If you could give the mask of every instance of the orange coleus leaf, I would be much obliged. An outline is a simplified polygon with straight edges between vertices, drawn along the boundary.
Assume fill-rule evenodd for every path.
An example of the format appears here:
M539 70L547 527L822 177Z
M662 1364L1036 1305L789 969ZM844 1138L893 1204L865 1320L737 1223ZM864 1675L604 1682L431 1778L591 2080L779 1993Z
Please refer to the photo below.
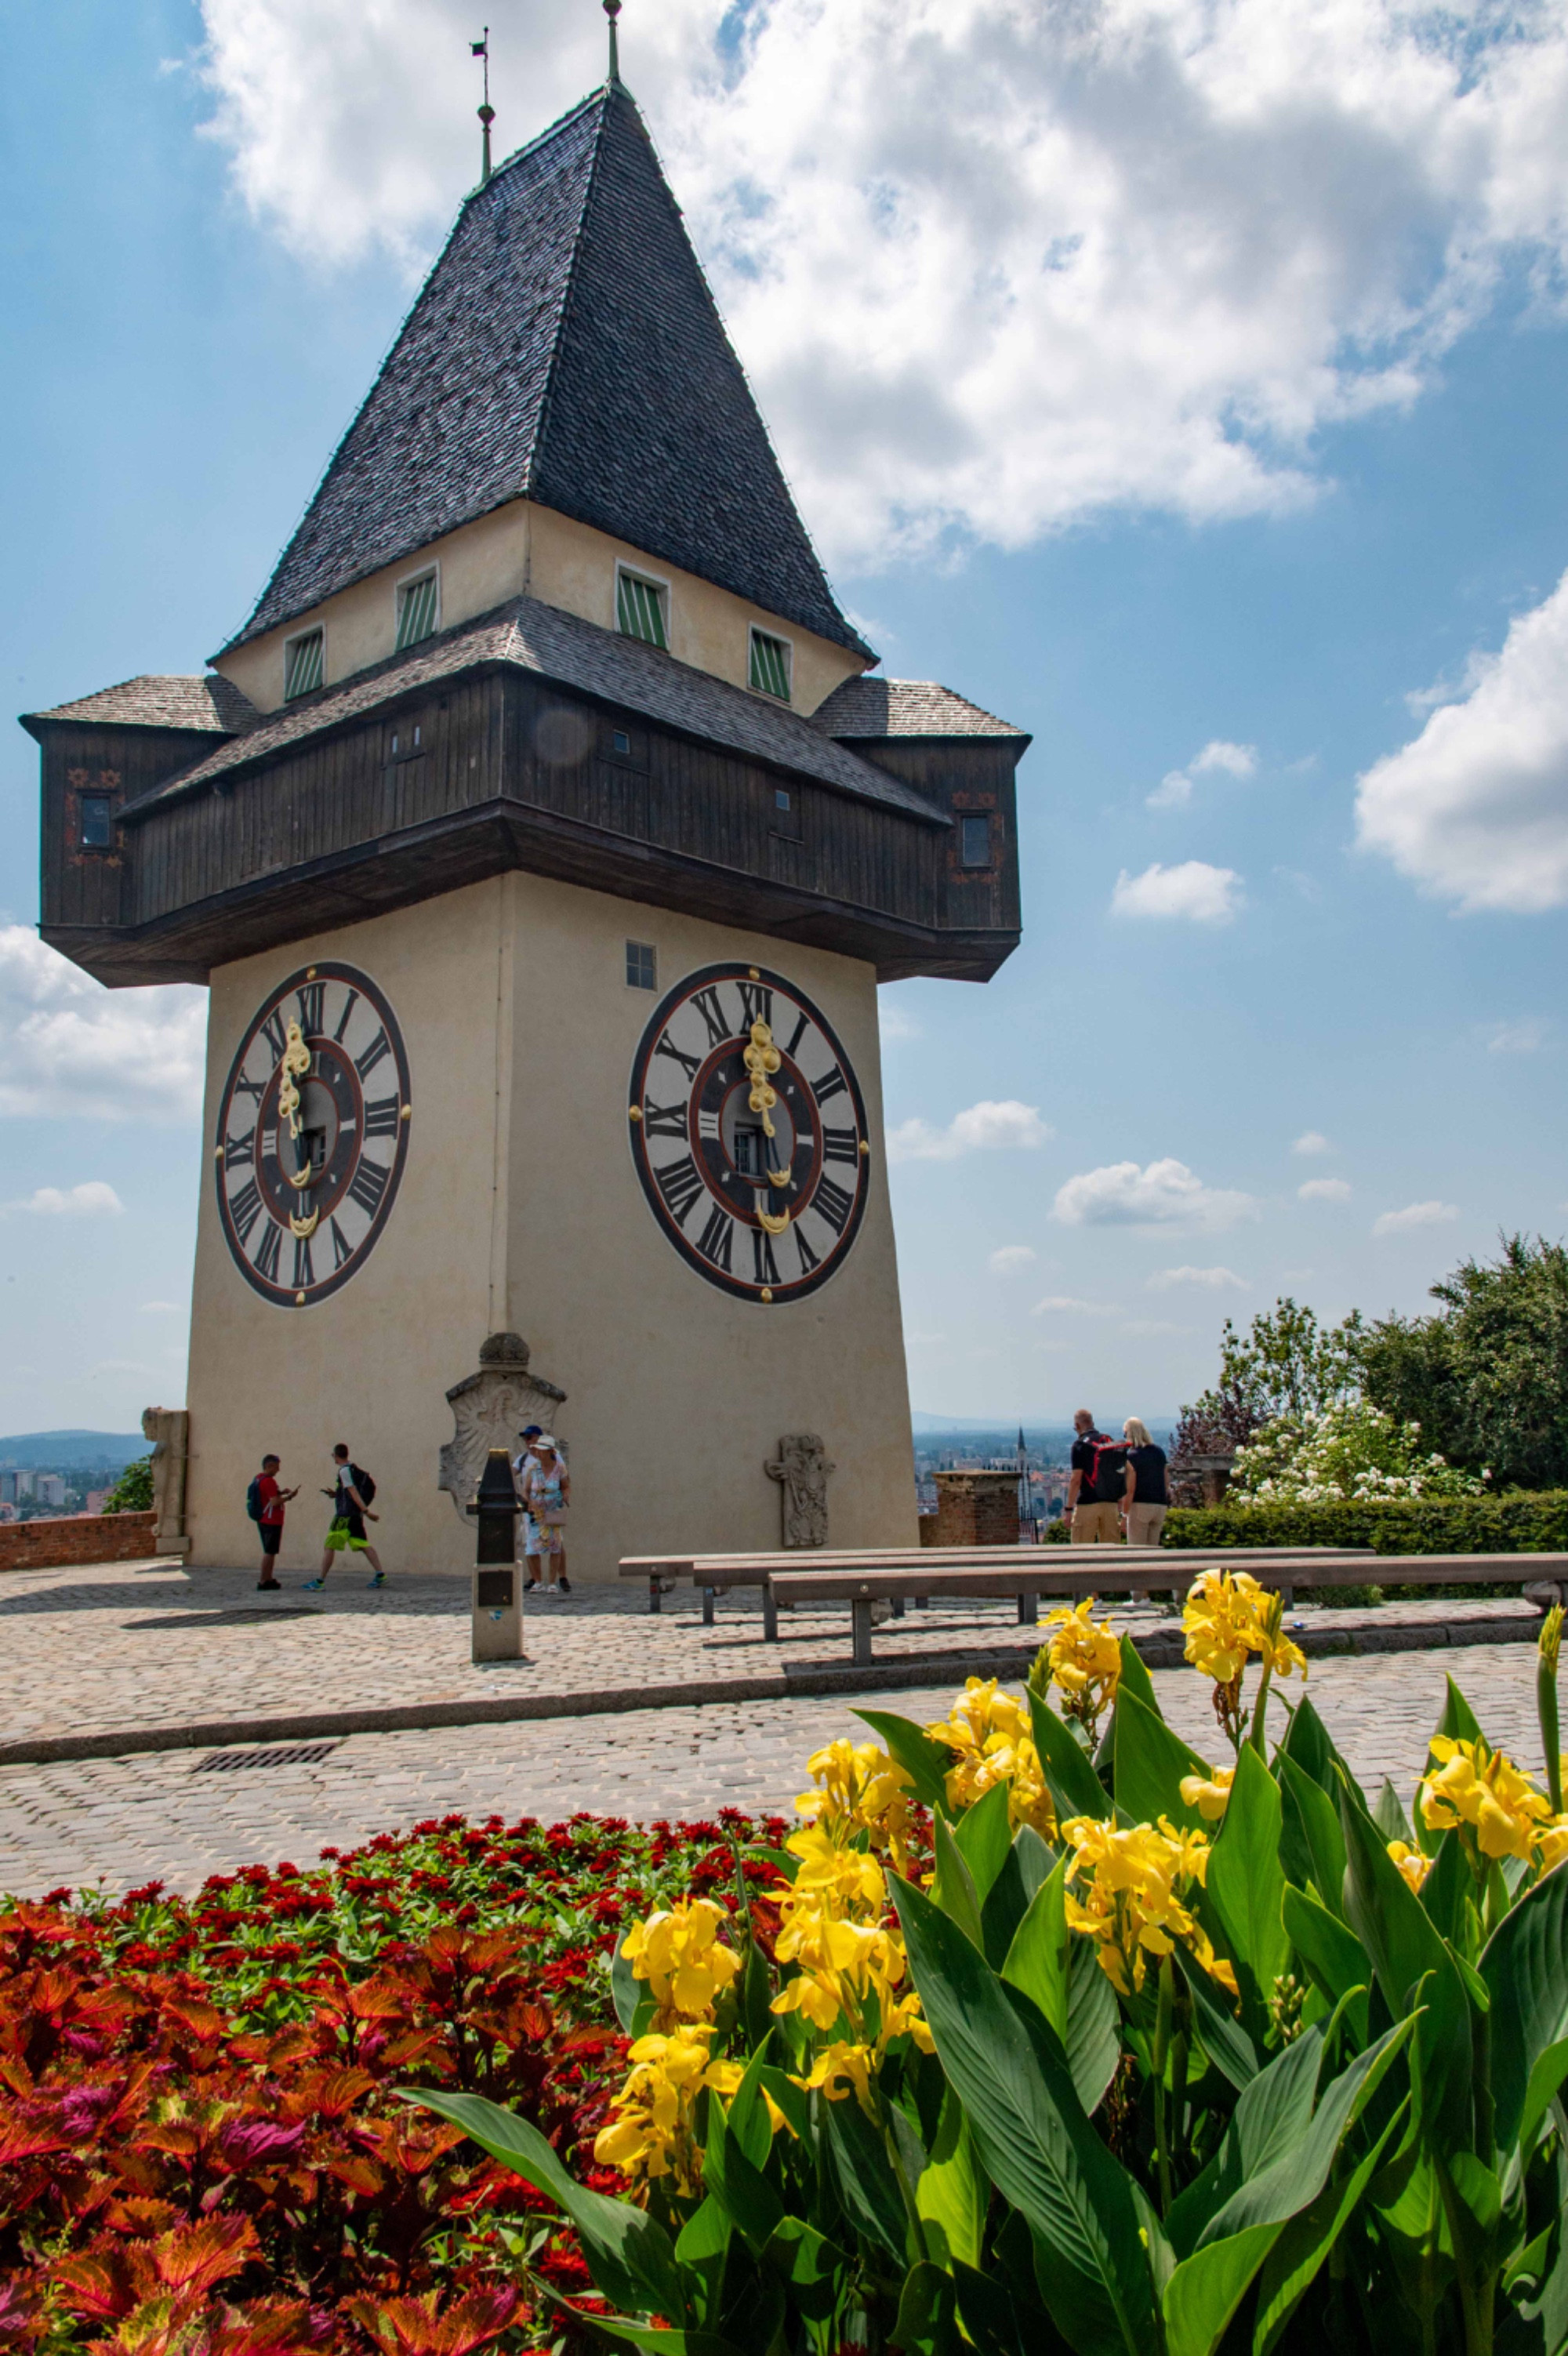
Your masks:
M177 1999L170 1997L166 1999L163 2008L166 2017L185 2028L201 2043L212 2043L223 2035L224 2017L212 2005L188 1997Z
M239 2272L250 2258L260 2254L255 2230L247 2217L210 2218L196 2225L180 2223L162 2234L151 2245L152 2258L159 2281L173 2287L204 2290Z
M367 2155L345 2155L328 2161L326 2171L349 2190L366 2198L372 2198L381 2190L385 2182L385 2171Z
M519 2303L519 2292L509 2286L467 2293L441 2307L439 2292L389 2299L354 2297L345 2302L345 2311L391 2356L466 2356L491 2341L507 2327Z
M332 2333L332 2322L327 2316L313 2316L306 2302L269 2297L231 2310L222 2323L210 2330L204 2341L205 2356L295 2356L295 2352L316 2349Z

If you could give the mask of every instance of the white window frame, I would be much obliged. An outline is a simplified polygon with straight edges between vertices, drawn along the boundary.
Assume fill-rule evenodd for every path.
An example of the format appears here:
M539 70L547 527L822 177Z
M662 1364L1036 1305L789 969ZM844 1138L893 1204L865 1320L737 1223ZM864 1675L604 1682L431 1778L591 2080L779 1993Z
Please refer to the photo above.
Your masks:
M404 594L425 581L434 580L435 590L435 609L431 631L426 636L437 635L442 627L442 584L440 561L424 562L393 583L394 651L407 651L400 643ZM415 645L425 643L424 637L410 643Z
M283 701L287 702L299 700L298 696L290 696L287 688L291 648L310 637L318 637L321 645L321 676L318 686L327 684L327 662L328 659L327 632L324 624L318 623L285 636L283 649ZM317 691L310 689L298 691L302 695Z
M620 617L620 591L623 578L638 583L654 592L660 605L664 633L664 650L671 650L672 633L672 605L671 584L668 578L656 575L648 570L617 560L614 590L614 627L617 633L633 638L633 642L647 645L654 643L621 629Z
M768 696L769 701L792 705L794 641L779 631L753 623L748 626L746 681L749 691ZM785 695L781 699L772 694L771 691L757 687L753 682L752 673L753 668L752 659L756 643L760 637L784 649Z

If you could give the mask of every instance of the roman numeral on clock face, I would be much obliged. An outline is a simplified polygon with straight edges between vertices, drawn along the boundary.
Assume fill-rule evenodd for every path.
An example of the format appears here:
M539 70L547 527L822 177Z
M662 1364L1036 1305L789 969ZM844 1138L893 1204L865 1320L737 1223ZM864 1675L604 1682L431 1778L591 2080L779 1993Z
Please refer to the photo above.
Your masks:
M252 1177L236 1193L230 1197L228 1208L234 1233L242 1246L245 1245L263 1208L260 1189Z
M757 1286L777 1287L781 1282L773 1247L773 1239L766 1231L757 1228L750 1230L754 1261L753 1280Z
M353 1258L352 1249L335 1217L328 1222L334 1255L333 1264L335 1272Z
M703 1181L691 1156L687 1154L679 1161L655 1172L655 1182L671 1215L678 1225L682 1225L693 1204L704 1190Z
M773 1018L773 991L769 986L746 980L737 984L742 1004L742 1028L748 1030L753 1022L761 1021L771 1026Z
M396 1136L399 1120L399 1101L395 1093L365 1104L363 1135L367 1138L377 1136Z
M390 1043L384 1027L379 1030L368 1047L358 1056L354 1058L355 1067L362 1083L381 1059L391 1052Z
M348 1190L349 1195L372 1219L378 1210L387 1184L387 1172L378 1164L368 1161L361 1161L355 1171Z
M258 1274L270 1282L275 1282L278 1269L283 1231L279 1226L269 1219L265 1222L264 1229L257 1248L254 1262Z
M301 985L296 991L299 1025L302 1033L307 1039L319 1034L323 1028L326 984L320 980Z
M669 1057L680 1065L685 1073L688 1081L694 1080L701 1067L702 1058L696 1055L690 1055L674 1045L666 1031L660 1039L655 1049L657 1055Z
M253 1125L242 1137L226 1135L223 1151L225 1166L231 1170L246 1164L254 1164L255 1129Z
M730 1215L723 1206L716 1204L698 1240L697 1248L710 1262L726 1272L730 1272L734 1226Z
M836 1235L842 1236L854 1206L854 1197L824 1175L820 1181L811 1205L832 1227Z
M687 1135L687 1117L685 1105L660 1106L649 1101L643 1108L643 1122L647 1135L681 1140ZM716 1116L714 1132L716 1136Z
M723 1044L735 1034L724 1012L716 987L711 987L696 992L692 1002L701 1013L706 1027L710 1045L715 1046Z
M348 991L338 1023L333 1035L335 1044L342 1044L348 1024L360 994L357 990L350 988Z
M286 1044L286 1018L281 1010L274 1009L263 1019L261 1031L266 1041L274 1063L283 1056Z
M823 1157L825 1162L844 1163L854 1166L859 1159L858 1141L854 1128L824 1128L822 1131Z
M295 1290L308 1290L315 1282L311 1238L296 1237L294 1240L294 1270L292 1281Z
M819 1108L838 1094L845 1092L847 1084L840 1066L836 1062L822 1078L807 1083Z

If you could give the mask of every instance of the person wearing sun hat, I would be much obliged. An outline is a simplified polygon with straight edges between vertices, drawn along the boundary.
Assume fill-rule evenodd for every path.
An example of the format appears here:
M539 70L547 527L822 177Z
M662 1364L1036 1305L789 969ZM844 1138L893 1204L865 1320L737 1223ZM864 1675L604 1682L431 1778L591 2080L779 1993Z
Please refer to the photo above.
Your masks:
M511 1461L516 1492L522 1507L522 1548L525 1564L524 1592L534 1591L541 1583L541 1555L533 1518L527 1507L529 1476L537 1465L532 1449L543 1428L538 1424L532 1423L520 1429L517 1437L521 1444Z
M570 1477L553 1436L542 1432L533 1439L531 1466L524 1479L525 1537L531 1576L525 1582L525 1592L540 1585L534 1564L548 1557L553 1575L545 1592L565 1594L571 1591L567 1575L564 1531L570 1499Z

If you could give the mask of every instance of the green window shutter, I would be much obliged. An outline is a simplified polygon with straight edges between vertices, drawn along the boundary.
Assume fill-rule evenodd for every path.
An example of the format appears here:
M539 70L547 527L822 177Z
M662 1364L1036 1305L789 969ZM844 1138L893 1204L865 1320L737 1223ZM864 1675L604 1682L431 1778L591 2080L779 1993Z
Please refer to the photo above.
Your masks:
M752 689L788 702L790 695L789 662L789 650L786 642L753 628L750 638L749 682Z
M436 576L432 573L400 587L398 594L398 622L396 644L399 650L413 646L434 634L436 625Z
M292 700L319 688L323 680L324 638L321 630L315 630L291 640L285 648L285 701Z
M623 571L618 577L618 620L620 632L664 649L668 645L662 593L657 585Z

